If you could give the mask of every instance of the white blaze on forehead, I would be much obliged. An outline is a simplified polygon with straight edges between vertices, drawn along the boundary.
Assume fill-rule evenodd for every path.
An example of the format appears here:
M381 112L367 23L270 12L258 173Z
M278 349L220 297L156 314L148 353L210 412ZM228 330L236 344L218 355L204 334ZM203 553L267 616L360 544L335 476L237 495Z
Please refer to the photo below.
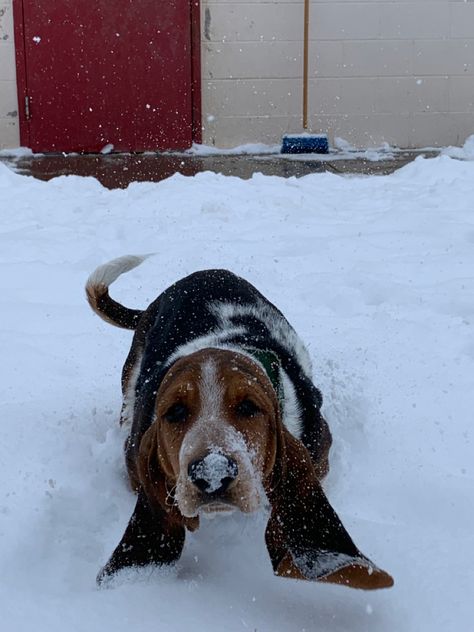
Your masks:
M220 448L225 447L222 443L222 430L225 424L223 412L223 400L224 394L223 385L219 383L217 367L213 359L208 359L201 365L201 373L198 387L200 395L200 409L198 417L192 427L187 433L183 441L180 452L180 462L181 466L191 457L196 458L201 457L206 448L215 445Z
M207 418L208 422L213 422L222 418L223 406L223 390L222 383L219 384L217 368L215 363L211 358L203 363L200 382L201 402L200 418Z

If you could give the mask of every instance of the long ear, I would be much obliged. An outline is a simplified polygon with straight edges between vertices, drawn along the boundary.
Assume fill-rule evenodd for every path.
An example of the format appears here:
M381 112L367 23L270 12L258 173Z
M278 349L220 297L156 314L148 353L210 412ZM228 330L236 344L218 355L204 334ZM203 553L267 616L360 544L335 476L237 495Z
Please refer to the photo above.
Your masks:
M122 569L129 567L142 567L150 564L163 565L170 565L180 557L184 543L185 535L184 527L175 524L169 525L165 515L161 515L152 509L144 494L140 491L134 511L122 538L106 565L102 568L97 577L97 583L101 585L106 580Z
M141 441L138 468L138 476L140 483L140 489L134 511L122 538L109 560L96 577L99 584L123 568L145 566L150 564L169 565L177 561L181 554L185 538L185 530L179 513L175 508L166 509L166 482L157 461L156 441L154 428L150 428Z
M286 429L282 429L280 451L281 471L268 495L272 506L272 512L266 530L266 542L275 574L284 577L340 584L354 588L373 589L389 587L394 583L390 575L376 566L358 550L339 518L329 503L320 485L310 456L303 444L292 436Z

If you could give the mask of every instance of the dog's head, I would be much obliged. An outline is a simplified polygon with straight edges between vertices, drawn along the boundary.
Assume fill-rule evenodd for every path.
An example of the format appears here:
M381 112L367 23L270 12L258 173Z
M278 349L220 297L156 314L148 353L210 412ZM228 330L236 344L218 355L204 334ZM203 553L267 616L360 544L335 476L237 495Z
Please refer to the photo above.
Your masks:
M278 430L281 424L278 398L269 378L258 362L242 354L220 349L205 349L177 360L166 373L157 392L153 423L143 440L140 455L142 474L153 470L151 477L156 479L159 471L166 486L167 502L174 499L181 514L186 517L193 517L199 514L237 509L247 513L256 510L262 502L264 483L268 484L276 458Z

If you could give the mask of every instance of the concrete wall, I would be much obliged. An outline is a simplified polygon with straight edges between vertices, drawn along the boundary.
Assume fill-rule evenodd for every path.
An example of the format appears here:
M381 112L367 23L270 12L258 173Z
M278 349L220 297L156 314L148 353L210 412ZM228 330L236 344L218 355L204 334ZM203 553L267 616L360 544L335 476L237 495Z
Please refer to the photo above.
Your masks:
M331 137L340 136L359 146L377 146L384 142L403 147L439 146L462 143L469 134L474 133L474 0L410 0L329 1L311 0L310 99L311 129L315 132L329 132ZM221 146L230 146L257 140L269 143L278 142L284 132L299 132L301 123L302 46L303 0L202 0L204 142Z
M16 85L15 54L13 28L12 5L11 0L0 0L0 149L7 147L18 147L20 143L19 136L18 113L18 107Z

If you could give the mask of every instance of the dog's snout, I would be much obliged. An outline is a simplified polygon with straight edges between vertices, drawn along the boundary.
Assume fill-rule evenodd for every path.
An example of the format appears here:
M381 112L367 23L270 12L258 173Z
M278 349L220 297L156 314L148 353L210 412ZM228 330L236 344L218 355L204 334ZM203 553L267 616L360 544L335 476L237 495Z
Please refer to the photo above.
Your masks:
M188 467L188 476L192 483L202 492L211 495L223 494L237 477L238 473L238 468L237 464L231 457L218 453L211 453L202 458L191 462Z

